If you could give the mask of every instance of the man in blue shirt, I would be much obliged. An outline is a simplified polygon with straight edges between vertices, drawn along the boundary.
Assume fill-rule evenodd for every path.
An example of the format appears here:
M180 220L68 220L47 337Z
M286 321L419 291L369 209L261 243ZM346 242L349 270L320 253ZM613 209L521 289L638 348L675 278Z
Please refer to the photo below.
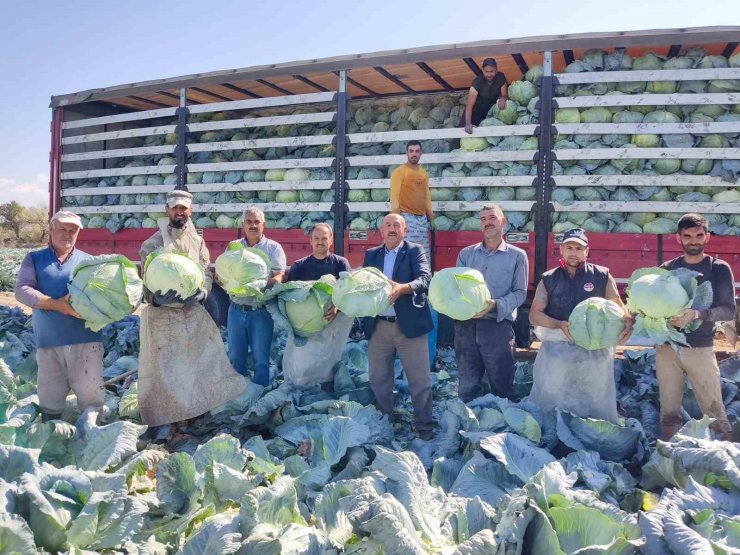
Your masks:
M457 267L470 267L481 272L488 287L492 299L487 307L472 319L455 323L455 349L459 372L458 396L466 403L483 394L482 380L485 373L495 396L513 398L514 359L513 355L514 335L512 324L516 317L516 310L526 299L529 267L526 252L505 242L503 235L507 220L500 207L494 204L485 204L480 211L480 218L483 241L462 249L457 260Z
M104 399L102 376L104 348L101 335L86 328L83 321L69 303L68 281L76 265L91 256L75 248L76 239L83 226L80 217L68 211L59 211L51 218L49 233L49 247L31 252L25 258L20 269L15 291L16 299L33 309L33 324L37 347L39 405L44 419L60 418L69 390L74 391L80 409L102 406Z

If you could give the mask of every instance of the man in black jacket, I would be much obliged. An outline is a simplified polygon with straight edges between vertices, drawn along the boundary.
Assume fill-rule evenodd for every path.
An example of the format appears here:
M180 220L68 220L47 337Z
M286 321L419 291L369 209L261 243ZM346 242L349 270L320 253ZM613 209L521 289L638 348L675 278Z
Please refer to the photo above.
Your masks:
M406 223L402 216L389 213L383 220L382 231L384 244L366 251L363 266L372 266L382 271L392 283L391 306L377 317L364 319L363 326L368 342L369 371L371 387L375 395L378 409L391 416L394 405L394 358L397 352L407 377L414 410L416 432L420 438L427 440L433 437L431 379L427 335L433 328L432 318L426 295L431 276L428 260L423 248L418 244L405 241Z
M727 440L731 440L731 429L723 403L720 381L720 372L713 350L714 322L733 320L735 316L734 281L730 265L703 252L710 237L706 219L698 214L690 213L682 216L678 223L676 238L684 251L683 255L664 263L661 267L671 270L683 268L699 272L698 283L712 281L713 301L711 307L705 310L685 309L683 313L669 322L678 329L699 318L704 322L693 332L686 333L686 341L690 348L683 348L678 351L667 345L656 346L656 372L659 384L661 427L661 439L668 441L683 424L681 415L684 387L684 374L689 378L696 399L703 413L715 419L712 428Z

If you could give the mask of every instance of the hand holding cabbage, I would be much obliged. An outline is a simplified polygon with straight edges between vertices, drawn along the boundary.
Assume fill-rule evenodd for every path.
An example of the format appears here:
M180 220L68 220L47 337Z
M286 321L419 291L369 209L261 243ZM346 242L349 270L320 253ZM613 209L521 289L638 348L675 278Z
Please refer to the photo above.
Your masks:
M442 269L433 275L429 288L429 301L435 310L456 320L465 320L482 317L492 309L495 303L491 298L489 290L481 273L477 270L465 267L455 267Z
M239 241L229 244L226 251L217 258L215 264L216 277L226 292L230 295L236 297L261 297L263 290L267 287L271 272L271 263L267 255L259 249L245 246Z
M189 306L201 298L205 298L204 286L205 282L205 276L200 266L185 254L173 250L157 249L147 257L144 267L144 285L153 295L152 303L159 306L180 305Z

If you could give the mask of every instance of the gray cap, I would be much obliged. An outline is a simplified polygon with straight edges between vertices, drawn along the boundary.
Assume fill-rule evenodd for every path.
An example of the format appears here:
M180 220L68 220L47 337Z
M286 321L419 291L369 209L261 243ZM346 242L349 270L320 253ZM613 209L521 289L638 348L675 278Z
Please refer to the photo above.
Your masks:
M182 206L186 208L190 208L192 203L192 194L186 191L182 190L175 190L168 193L166 197L166 203L169 208L173 208L176 206Z

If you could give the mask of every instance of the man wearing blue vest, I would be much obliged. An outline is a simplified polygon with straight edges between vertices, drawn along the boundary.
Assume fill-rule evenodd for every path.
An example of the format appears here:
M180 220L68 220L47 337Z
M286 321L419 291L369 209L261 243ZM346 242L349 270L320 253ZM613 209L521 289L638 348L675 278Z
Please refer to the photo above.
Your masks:
M33 309L33 324L37 347L39 405L44 419L48 420L60 417L70 390L74 391L80 409L102 406L104 399L102 375L104 350L101 334L89 330L69 302L68 282L76 265L91 256L75 248L76 239L83 226L80 217L69 211L59 211L51 218L49 233L49 247L28 253L21 266L15 290L15 296L17 300Z

